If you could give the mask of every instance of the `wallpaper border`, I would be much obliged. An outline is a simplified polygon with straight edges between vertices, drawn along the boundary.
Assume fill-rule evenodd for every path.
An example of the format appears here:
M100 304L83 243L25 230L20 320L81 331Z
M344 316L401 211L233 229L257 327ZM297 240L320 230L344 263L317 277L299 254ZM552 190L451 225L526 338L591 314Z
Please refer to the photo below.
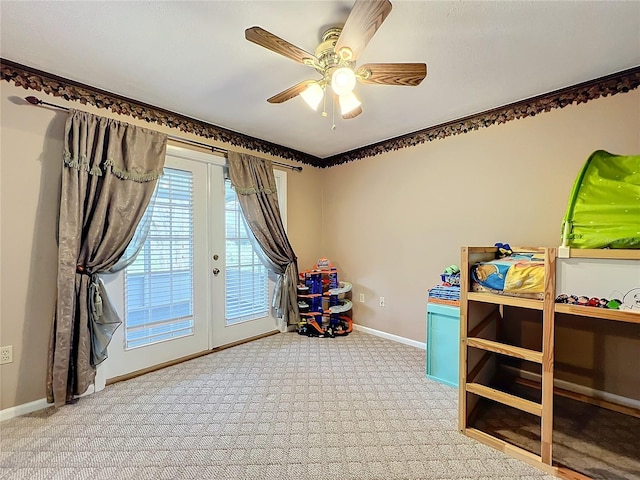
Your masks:
M295 161L320 168L326 168L378 155L387 152L411 147L423 143L469 132L493 125L532 116L555 109L637 89L640 85L640 65L626 70L472 115L325 158L321 158L204 122L76 82L4 59L0 59L0 79L31 90L41 91L49 95L103 108L149 122L174 128L222 143Z
M1 58L0 59L0 80L11 82L26 89L40 91L46 94L110 110L117 114L126 115L152 123L174 128L222 143L303 163L309 165L316 166L321 159L315 156L201 121L128 98L70 80Z
M326 168L396 150L410 147L423 143L469 132L493 125L532 116L574 104L584 103L598 98L627 92L636 89L640 86L640 65L626 70L575 85L496 108L397 137L359 148L323 159Z

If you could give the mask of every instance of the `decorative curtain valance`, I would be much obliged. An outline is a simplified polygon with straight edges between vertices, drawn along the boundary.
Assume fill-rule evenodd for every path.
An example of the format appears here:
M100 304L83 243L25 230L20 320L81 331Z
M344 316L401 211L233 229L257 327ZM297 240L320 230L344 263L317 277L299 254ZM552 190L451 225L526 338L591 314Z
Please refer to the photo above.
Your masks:
M278 316L285 319L285 324L297 322L298 312L296 289L298 278L297 258L291 246L281 219L275 179L271 160L229 151L228 158L230 180L236 192L246 223L250 230L259 255L269 270L278 276L273 299L273 305Z
M106 349L115 330L121 322L110 303L98 274L112 268L122 256L132 239L153 194L158 178L162 173L165 157L167 135L82 111L70 110L65 129L62 180L58 234L58 251L57 302L50 346L47 382L47 398L57 406L72 400L74 396L84 393L95 379L95 366L106 358Z
M92 175L102 176L105 171L110 170L112 174L121 179L137 182L145 182L157 180L162 173L166 148L166 135L161 133L114 120L96 116L86 112L71 109L65 128L64 163L67 167L84 170Z

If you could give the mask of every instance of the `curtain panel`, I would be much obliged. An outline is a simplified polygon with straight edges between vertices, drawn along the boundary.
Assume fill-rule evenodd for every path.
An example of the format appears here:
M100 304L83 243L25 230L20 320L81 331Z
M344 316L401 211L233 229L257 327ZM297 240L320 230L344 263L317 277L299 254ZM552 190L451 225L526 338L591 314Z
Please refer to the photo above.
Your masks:
M166 150L166 135L161 133L80 111L70 110L65 129L62 180L58 233L58 263L56 308L50 344L47 381L47 400L57 407L73 400L74 396L84 393L94 381L96 366L106 358L106 349L115 329L122 323L110 303L98 274L112 268L122 256L130 242L153 194L157 181L163 170Z
M277 280L272 304L278 317L285 319L285 324L296 323L299 315L296 292L298 277L297 258L289 241L281 219L275 179L271 160L231 151L228 154L229 176L238 198L246 223L261 251L259 255L269 270L277 275Z

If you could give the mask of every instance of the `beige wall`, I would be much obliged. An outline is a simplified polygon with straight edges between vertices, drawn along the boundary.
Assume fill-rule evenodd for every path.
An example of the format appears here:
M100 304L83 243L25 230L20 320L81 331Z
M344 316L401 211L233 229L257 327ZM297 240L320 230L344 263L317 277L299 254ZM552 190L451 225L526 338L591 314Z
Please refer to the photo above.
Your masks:
M560 241L560 226L573 182L590 153L597 149L623 154L640 154L640 91L636 90L535 116L381 155L328 169L324 177L323 214L323 253L339 265L345 278L354 284L354 323L424 342L427 289L439 282L441 271L451 264L459 264L460 246L493 245L496 241L521 246L557 246ZM379 296L385 296L386 307L378 307ZM359 293L365 293L365 304L357 303Z
M302 173L288 172L288 231L302 270L307 268L321 256L329 257L341 270L341 278L354 282L354 301L362 291L366 297L365 304L355 303L354 320L359 324L425 342L426 289L437 282L442 268L458 261L460 246L509 242L514 245L558 245L561 220L573 180L589 154L600 147L616 153L640 153L640 91L635 91L513 122L328 169L305 167ZM7 82L1 82L0 232L0 345L14 345L14 362L0 367L0 410L45 397L46 354L55 292L56 252L55 235L63 129L66 113L14 102L30 93ZM104 110L67 103L104 116L117 117ZM378 307L378 296L386 297L387 307ZM121 118L130 123L145 124L128 117ZM171 132L168 128L152 125L154 129ZM48 98L62 105L64 100Z
M1 111L0 126L0 215L0 345L13 345L14 363L0 366L0 410L44 398L47 351L54 303L57 253L56 230L61 162L62 143L66 112L32 106L21 101L23 97L33 94L53 103L75 107L135 124L150 126L143 122L127 117L119 117L109 112L46 96L39 92L29 92L6 82L0 82ZM321 169L305 166L301 173L288 170L288 229L291 242L302 264L313 263L321 249ZM181 132L153 125L154 129L181 136L188 136ZM304 196L306 204L296 201Z

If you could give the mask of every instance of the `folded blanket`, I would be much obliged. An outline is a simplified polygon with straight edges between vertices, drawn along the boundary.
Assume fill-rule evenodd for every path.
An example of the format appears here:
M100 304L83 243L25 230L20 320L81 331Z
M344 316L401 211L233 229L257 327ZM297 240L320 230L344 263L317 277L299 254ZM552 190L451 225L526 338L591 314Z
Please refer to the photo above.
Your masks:
M545 273L544 262L537 258L532 254L515 254L510 256L486 262L478 263L471 268L471 280L486 288L511 293L544 293L544 281Z

